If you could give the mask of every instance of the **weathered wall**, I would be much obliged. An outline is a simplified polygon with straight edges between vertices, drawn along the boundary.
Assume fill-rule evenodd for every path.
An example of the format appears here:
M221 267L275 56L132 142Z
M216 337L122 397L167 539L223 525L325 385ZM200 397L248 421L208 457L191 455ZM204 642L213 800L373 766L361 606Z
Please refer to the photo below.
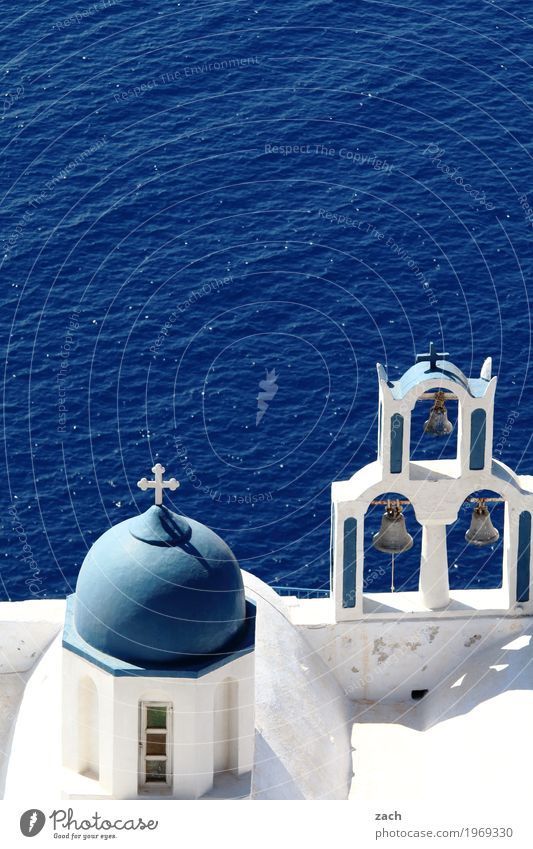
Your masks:
M440 800L446 800L446 810L456 811L482 801L485 812L496 814L502 810L502 798L516 809L529 809L531 802L530 766L533 753L533 740L530 730L533 707L533 622L529 618L529 628L524 620L526 633L517 638L488 641L486 648L476 651L458 666L453 676L437 685L422 701L369 705L354 728L355 774L351 795L355 802L378 805L377 810L392 810L415 800L420 810L431 809Z
M450 676L456 675L458 666L480 650L519 636L530 628L533 621L531 617L510 618L491 616L483 616L478 614L468 619L460 618L410 619L405 617L396 621L375 619L308 627L298 626L311 647L316 650L351 700L382 700L394 702L410 699L412 690L431 689Z

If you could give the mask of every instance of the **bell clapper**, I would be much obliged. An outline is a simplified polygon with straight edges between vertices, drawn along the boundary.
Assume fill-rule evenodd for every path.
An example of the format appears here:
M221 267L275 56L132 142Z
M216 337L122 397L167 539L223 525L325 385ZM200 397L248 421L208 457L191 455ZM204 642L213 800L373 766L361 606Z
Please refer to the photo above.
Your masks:
M391 593L395 593L394 579L394 575L395 557L394 553L392 553L391 558Z

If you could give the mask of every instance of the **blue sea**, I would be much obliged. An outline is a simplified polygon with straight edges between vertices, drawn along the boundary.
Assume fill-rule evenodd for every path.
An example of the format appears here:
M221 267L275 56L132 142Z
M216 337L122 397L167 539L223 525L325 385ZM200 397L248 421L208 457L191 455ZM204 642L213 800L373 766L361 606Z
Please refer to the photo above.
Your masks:
M2 322L5 351L1 599L62 596L72 590L85 552L99 534L152 503L135 485L159 461L182 485L165 503L211 526L230 543L242 566L274 585L319 589L329 587L330 486L377 457L377 361L396 379L432 341L469 375L477 375L485 357L492 356L498 380L494 455L523 474L533 473L530 292L533 224L531 113L532 16L527 4L478 0L382 2L378 0L259 2L131 3L109 0L27 3L4 0L1 24L1 215ZM477 550L463 544L470 513L466 509L448 536L452 587L497 586L501 578L501 546ZM397 560L396 588L416 588L420 533L408 508L405 515L416 544ZM413 457L450 456L457 432L444 442L420 436L428 402L415 429ZM377 509L367 521L368 546L381 518ZM391 584L387 565L372 590ZM370 564L389 563L371 550ZM501 531L501 507L492 516Z

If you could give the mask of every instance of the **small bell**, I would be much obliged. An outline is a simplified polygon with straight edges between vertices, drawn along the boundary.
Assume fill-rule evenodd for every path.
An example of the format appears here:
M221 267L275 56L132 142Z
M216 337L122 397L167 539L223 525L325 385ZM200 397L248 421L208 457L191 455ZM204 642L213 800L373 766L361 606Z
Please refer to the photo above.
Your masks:
M493 527L489 511L483 499L480 499L474 508L471 521L470 527L465 536L466 541L477 546L482 546L494 544L499 538L499 531Z
M382 518L381 527L378 533L374 534L372 541L373 546L378 550L384 553L396 554L409 550L413 544L413 539L406 529L405 520L399 502L393 505L392 502L388 502Z
M428 419L424 424L424 432L433 436L445 436L452 432L453 428L453 424L448 420L446 407L444 401L444 393L440 391L436 393L434 403Z

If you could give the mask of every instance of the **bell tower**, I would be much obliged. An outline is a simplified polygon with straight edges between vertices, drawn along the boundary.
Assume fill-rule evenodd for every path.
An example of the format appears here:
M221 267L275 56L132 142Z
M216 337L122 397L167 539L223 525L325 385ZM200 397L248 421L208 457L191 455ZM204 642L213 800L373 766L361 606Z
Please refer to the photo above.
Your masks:
M464 594L495 591L464 590L450 593L448 574L447 527L457 521L459 510L465 502L473 501L472 525L464 540L476 546L492 545L499 536L490 519L490 501L505 502L503 573L502 588L496 602L497 610L508 610L517 604L531 611L531 513L533 509L533 493L525 480L492 456L494 402L497 378L492 376L492 360L485 359L478 377L469 378L430 342L428 351L417 356L414 364L397 380L390 380L384 367L377 363L379 400L377 460L356 472L349 480L334 482L332 486L332 581L336 621L346 621L374 615L384 604L392 612L425 613L429 610L456 615L465 608ZM370 545L391 557L393 571L395 555L408 551L413 545L412 534L421 535L418 592L380 593L367 593L368 582L364 575L365 549ZM438 456L439 439L457 428L457 452L454 458L414 460L410 452L413 409L419 400L430 403L421 439L434 440ZM381 528L371 535L365 528L369 506L384 505ZM470 493L486 491L497 492L498 498L470 498ZM457 401L457 421L448 418L447 403ZM407 529L404 511L409 504L409 515L419 526ZM494 605L495 595L482 600L485 605ZM474 604L472 594L466 602Z
M411 415L417 401L424 399L434 401L426 425L426 432L434 436L446 436L453 427L447 418L446 401L456 400L458 404L458 432L457 471L462 475L476 473L490 467L492 458L493 410L497 378L492 376L492 359L487 357L482 367L479 378L469 379L454 365L446 359L448 353L437 353L435 346L431 341L428 353L418 355L415 363L397 382L390 381L382 365L377 363L380 411L379 417L378 460L382 466L384 475L402 475L410 462ZM437 385L441 388L439 392L430 392Z

